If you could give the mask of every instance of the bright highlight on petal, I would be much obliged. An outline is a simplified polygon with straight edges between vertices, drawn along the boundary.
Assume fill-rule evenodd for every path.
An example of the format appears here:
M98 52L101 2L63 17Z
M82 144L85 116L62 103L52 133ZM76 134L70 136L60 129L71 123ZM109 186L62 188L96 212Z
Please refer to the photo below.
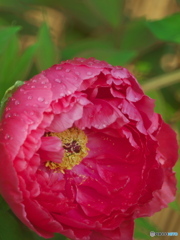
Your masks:
M64 149L65 149L63 158L61 163L56 163L51 161L47 161L45 165L45 166L57 171L61 171L63 174L65 170L69 170L80 163L88 154L89 149L86 146L86 145L88 141L86 134L81 130L77 128L71 127L73 128L70 128L65 131L58 133L48 133L44 136L55 136L59 138L62 142L62 145Z

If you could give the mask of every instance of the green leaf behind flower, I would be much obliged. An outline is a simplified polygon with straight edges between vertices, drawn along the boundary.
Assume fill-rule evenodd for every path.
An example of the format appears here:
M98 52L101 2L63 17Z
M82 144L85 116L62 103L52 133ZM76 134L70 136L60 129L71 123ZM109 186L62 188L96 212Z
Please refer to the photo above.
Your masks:
M178 43L180 43L180 14L178 13L177 13L161 20L155 21L147 22L147 26L152 32L156 37L162 40L167 41Z
M87 58L91 56L97 58L97 59L106 61L111 64L114 65L124 65L130 62L136 56L136 52L134 51L125 51L127 50L122 51L115 49L110 48L106 49L92 50L82 52L77 56L82 57L83 57Z
M1 117L5 107L8 100L16 90L19 86L23 85L25 83L22 81L16 81L14 85L9 88L5 93L1 101L0 106L0 117Z
M39 70L40 71L50 67L58 61L58 55L57 50L53 42L49 27L45 23L41 26L38 37L38 43L37 41L38 46L37 51L37 57L36 59Z
M138 239L143 239L143 240L147 239L151 239L150 234L151 230L152 231L158 232L158 228L153 224L148 221L148 219L144 218L139 218L135 220L135 238Z
M3 209L1 205L0 204L1 209L0 220L0 240L11 240L9 239L17 240L24 239L23 229L22 228L21 224L17 218L10 212L12 211L7 211L7 209Z

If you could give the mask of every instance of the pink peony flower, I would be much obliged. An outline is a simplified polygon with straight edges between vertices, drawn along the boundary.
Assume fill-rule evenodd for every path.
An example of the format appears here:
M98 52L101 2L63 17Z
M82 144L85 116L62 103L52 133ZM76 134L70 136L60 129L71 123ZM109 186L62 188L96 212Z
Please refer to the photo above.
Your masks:
M54 233L60 233L74 240L133 240L134 218L149 216L163 208L174 199L176 188L176 181L172 169L177 159L177 145L175 133L168 125L164 123L160 116L153 111L154 101L145 95L136 80L125 68L112 66L106 62L90 59L76 58L53 66L32 78L17 89L8 100L2 118L0 136L0 157L1 161L0 176L0 192L20 220L31 229L41 236L48 238L52 237Z

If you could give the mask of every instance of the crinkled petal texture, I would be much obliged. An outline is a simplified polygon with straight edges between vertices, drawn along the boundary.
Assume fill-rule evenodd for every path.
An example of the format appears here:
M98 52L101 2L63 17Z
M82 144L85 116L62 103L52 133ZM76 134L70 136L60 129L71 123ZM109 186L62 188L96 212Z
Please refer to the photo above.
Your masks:
M145 95L136 80L125 68L112 66L106 62L90 59L77 58L53 66L24 83L9 99L1 122L0 143L0 157L1 161L0 176L0 189L1 193L19 219L35 232L46 238L52 237L54 233L60 233L74 240L133 240L134 219L138 217L149 216L163 208L174 199L176 188L176 181L172 169L177 159L177 145L176 136L172 129L164 123L160 116L154 112L154 101ZM88 153L80 162L70 169L59 171L47 167L46 162L50 161L61 165L65 151L62 141L55 135L47 133L60 133L71 128L77 128L82 130L87 136Z

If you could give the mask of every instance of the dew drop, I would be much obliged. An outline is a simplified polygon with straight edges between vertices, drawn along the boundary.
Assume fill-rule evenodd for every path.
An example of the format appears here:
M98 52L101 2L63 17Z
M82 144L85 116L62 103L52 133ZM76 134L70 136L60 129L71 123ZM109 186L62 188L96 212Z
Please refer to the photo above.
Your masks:
M47 88L46 84L44 87L45 88Z
M33 98L30 94L30 96L28 96L28 100L31 100Z
M57 68L56 66L56 70L61 70L62 68L62 66L58 66Z
M34 84L32 87L31 85L31 88L35 88Z
M32 82L35 83L38 81L34 79Z
M80 75L80 73L76 71L75 73L78 75Z
M19 105L20 103L17 99L15 102L15 105Z
M69 69L64 70L68 73L69 71L70 73L70 69Z
M25 90L22 88L20 88L20 92L23 92Z
M33 116L34 114L34 112L30 112L30 115Z
M46 105L50 103L47 101L44 102Z
M45 81L41 81L41 84L45 84Z
M90 76L92 75L92 72L87 72L87 75Z
M9 114L8 112L5 116L5 118L10 118L11 116L10 112Z
M10 109L10 107L6 107L6 109L4 110L9 111Z
M6 140L10 139L10 135L9 134L5 134L4 139L5 137L5 141Z
M63 82L59 79L55 79L55 82L59 83Z
M39 102L43 102L44 100L44 98L40 97L38 99Z

